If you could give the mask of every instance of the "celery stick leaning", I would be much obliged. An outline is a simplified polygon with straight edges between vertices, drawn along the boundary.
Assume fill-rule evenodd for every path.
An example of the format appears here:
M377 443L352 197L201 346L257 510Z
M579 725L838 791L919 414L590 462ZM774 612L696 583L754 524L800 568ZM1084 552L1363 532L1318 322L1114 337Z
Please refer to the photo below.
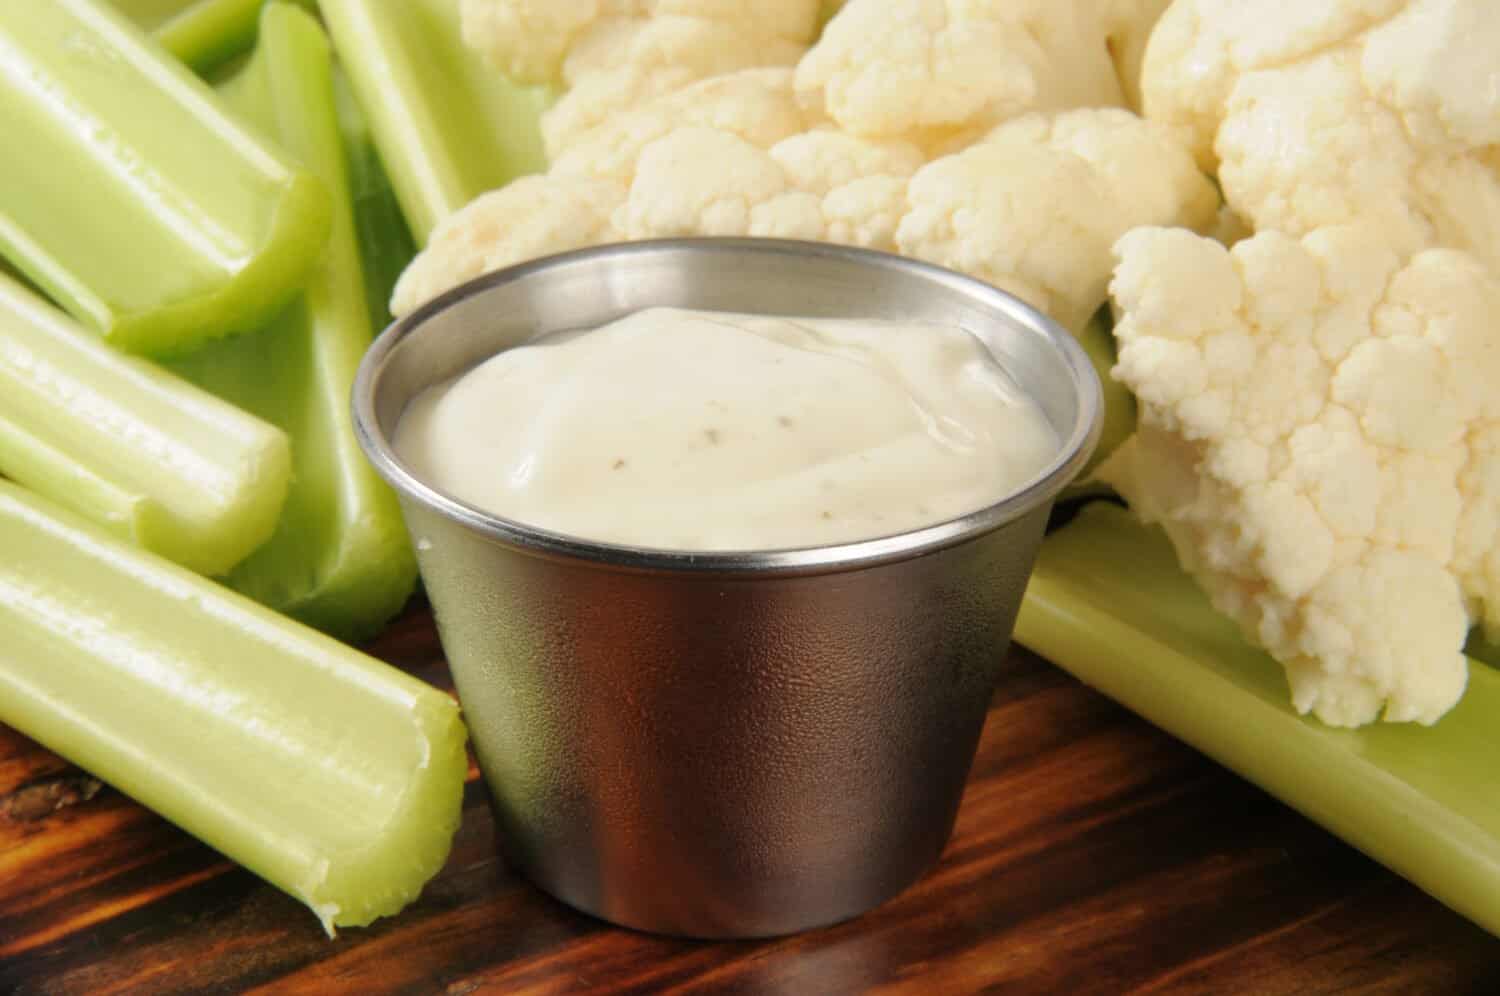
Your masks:
M173 368L195 383L285 429L293 441L294 481L275 535L224 579L229 585L267 605L344 639L368 637L400 610L415 584L416 564L395 497L366 461L355 439L349 401L358 364L372 337L335 99L330 48L315 18L288 3L266 5L253 58L222 87L226 103L275 138L334 194L333 226L325 257L302 294L264 330L210 345L174 363Z
M183 352L212 337L256 328L276 313L298 287L322 249L328 226L328 196L318 182L230 116L207 86L103 0L50 0L44 3L0 2L0 129L11 152L0 158L0 253L63 306L123 349L157 355Z
M0 273L0 472L102 524L111 532L207 575L226 572L272 535L287 492L292 462L287 437L281 430L214 397L146 361L119 353L12 279Z
M382 157L415 238L423 244L437 222L482 193L546 166L537 119L549 96L542 91L515 86L462 44L458 0L322 0L320 8L353 88L368 116Z
M1500 935L1500 782L1494 772L1494 733L1500 710L1500 674L1483 664L1471 663L1468 692L1454 709L1428 729L1408 724L1375 724L1357 729L1335 729L1294 712L1281 667L1264 652L1247 645L1233 622L1213 611L1206 597L1179 567L1166 536L1131 519L1125 509L1094 502L1044 543L1017 622L1016 640L1258 785L1491 932Z
M430 686L140 549L136 549L14 484L0 482L0 707L0 721L41 742L307 904L331 933L334 926L361 925L404 908L443 865L459 820L466 767L464 727L453 699Z
M260 11L267 0L112 0L113 5L153 34L157 42L179 59L200 73L204 72L247 50L254 44ZM306 6L311 6L311 0L298 0Z

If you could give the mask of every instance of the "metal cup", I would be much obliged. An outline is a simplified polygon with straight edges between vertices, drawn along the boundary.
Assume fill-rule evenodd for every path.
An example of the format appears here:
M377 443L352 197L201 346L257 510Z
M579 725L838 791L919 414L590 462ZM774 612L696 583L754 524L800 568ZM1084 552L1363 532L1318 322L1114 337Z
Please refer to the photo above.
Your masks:
M995 681L1052 501L1083 465L1098 438L1100 383L1079 346L1053 322L1000 290L943 269L885 254L810 243L716 239L631 243L581 251L514 266L459 287L384 331L363 361L353 395L357 430L368 457L398 492L509 859L542 888L574 907L619 924L665 934L719 938L780 935L851 918L903 890L935 862L948 840ZM910 533L831 547L763 552L687 553L628 548L558 535L480 511L414 477L389 446L397 420L413 395L509 347L546 333L599 325L652 305L801 316L929 320L960 325L979 337L1043 409L1064 442L1054 461L1027 486L972 514Z

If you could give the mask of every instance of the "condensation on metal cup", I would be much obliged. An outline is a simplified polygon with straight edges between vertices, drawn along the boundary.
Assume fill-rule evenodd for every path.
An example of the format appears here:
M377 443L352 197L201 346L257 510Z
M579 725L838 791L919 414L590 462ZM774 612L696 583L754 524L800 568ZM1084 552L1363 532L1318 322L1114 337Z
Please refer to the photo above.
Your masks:
M541 887L573 906L616 923L652 932L714 938L780 935L848 919L900 892L936 861L947 840L1050 506L1096 445L1101 413L1099 382L1083 352L1062 329L1006 293L948 271L885 254L808 243L715 239L632 243L550 257L488 275L456 289L384 331L363 362L353 396L357 430L370 460L398 491L509 859ZM1041 406L1065 443L1053 463L1023 490L962 518L902 535L831 547L790 551L690 554L638 549L572 539L482 512L414 478L389 446L396 421L413 395L511 346L549 332L595 326L652 305L791 315L917 319L958 324L977 335Z

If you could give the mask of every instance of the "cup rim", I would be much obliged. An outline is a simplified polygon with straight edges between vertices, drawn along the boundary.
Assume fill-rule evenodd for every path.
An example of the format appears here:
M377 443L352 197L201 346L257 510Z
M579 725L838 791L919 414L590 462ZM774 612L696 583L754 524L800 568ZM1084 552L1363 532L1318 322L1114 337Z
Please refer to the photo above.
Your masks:
M1102 432L1103 391L1093 366L1078 341L1051 318L997 286L937 265L881 251L825 243L759 238L706 237L645 240L605 244L531 259L474 278L447 291L389 325L372 343L360 362L351 396L355 435L372 467L402 496L490 540L535 555L636 572L732 575L799 575L843 572L918 557L993 531L1052 501L1088 460ZM433 316L496 286L517 282L549 269L599 259L685 252L759 254L795 261L829 257L880 271L903 270L922 276L935 293L960 294L987 306L998 319L1040 332L1061 355L1079 401L1072 426L1054 458L1022 486L983 507L948 520L896 534L830 545L780 549L685 551L597 541L541 528L484 510L431 486L406 467L380 425L375 402L382 374L396 348Z

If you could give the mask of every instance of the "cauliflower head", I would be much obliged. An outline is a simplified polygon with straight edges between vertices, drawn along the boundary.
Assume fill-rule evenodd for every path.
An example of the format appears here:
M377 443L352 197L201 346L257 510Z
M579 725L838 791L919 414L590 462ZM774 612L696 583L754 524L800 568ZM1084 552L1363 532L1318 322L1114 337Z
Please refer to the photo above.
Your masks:
M895 235L900 252L975 275L1022 297L1077 333L1106 297L1114 243L1128 230L1141 225L1183 225L1204 231L1216 222L1219 197L1172 130L1115 107L1030 115L1003 124L965 151L930 162L913 177L908 190L909 209Z
M556 85L563 80L565 69L576 46L591 49L601 58L611 58L600 46L605 38L616 38L620 25L661 17L693 18L744 30L751 41L788 42L801 47L812 43L817 33L821 10L817 0L461 0L461 20L464 40L512 79L522 83ZM585 56L581 61L587 65L593 57ZM582 68L576 64L572 68L576 74Z
M447 290L480 275L539 256L614 241L611 214L625 198L625 187L612 181L549 175L524 176L500 189L486 193L442 221L432 233L427 245L405 269L394 288L390 311L402 316Z
M892 250L894 230L905 209L906 180L922 161L914 148L903 144L866 141L831 130L817 130L788 137L767 151L729 132L703 127L685 127L647 146L639 159L627 199L614 216L614 226L627 239L681 236L743 235L836 242Z
M1299 235L1319 228L1359 222L1379 226L1388 242L1413 249L1443 245L1468 251L1500 271L1500 83L1495 76L1495 53L1500 51L1500 5L1488 0L1373 0L1336 4L1288 4L1289 21L1268 17L1262 6L1222 0L1180 0L1162 19L1146 53L1145 86L1147 115L1186 127L1201 162L1216 164L1226 200L1256 230L1272 229Z
M1105 19L1098 3L1085 0L849 0L798 65L796 83L805 100L824 111L841 129L863 138L903 138L930 147L950 144L954 137L979 132L1007 119L1034 110L1120 105L1125 101L1107 40L1112 28L1123 31L1128 18Z
M1284 666L1296 708L1333 725L1352 726L1378 719L1432 723L1459 699L1468 675L1462 648L1472 619L1500 617L1500 558L1494 553L1500 518L1500 347L1491 325L1500 304L1500 282L1471 255L1440 248L1406 258L1365 227L1350 226L1316 231L1299 240L1274 231L1261 233L1230 248L1182 230L1142 228L1120 239L1112 291L1120 313L1116 378L1135 391L1141 408L1138 433L1101 471L1143 519L1162 524L1186 570L1198 580L1215 604Z
M619 115L696 81L752 67L795 65L806 47L792 41L754 34L750 28L734 22L671 15L645 18L617 18L600 20L572 49L563 70L570 89L541 116L541 131L548 158L557 159L569 146Z
M552 173L614 180L628 186L633 180L642 149L683 126L702 126L733 134L758 147L767 149L784 139L802 132L819 122L795 100L790 67L748 69L707 78L664 95L639 108L621 112L573 141L551 162Z

